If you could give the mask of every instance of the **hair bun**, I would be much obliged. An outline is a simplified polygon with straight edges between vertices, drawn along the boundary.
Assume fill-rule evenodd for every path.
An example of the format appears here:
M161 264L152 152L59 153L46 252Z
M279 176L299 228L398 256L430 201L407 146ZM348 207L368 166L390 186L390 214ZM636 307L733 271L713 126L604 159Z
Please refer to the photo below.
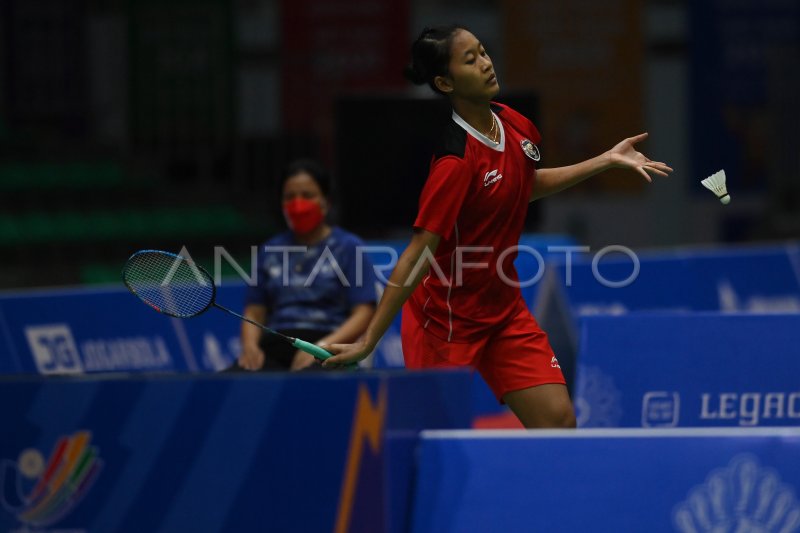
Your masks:
M455 34L459 31L465 29L461 26L453 25L449 26L426 27L411 47L411 60L409 64L404 70L404 75L408 80L417 85L428 84L435 93L444 94L435 84L436 76L448 76L452 42Z
M414 64L410 64L405 67L403 71L404 77L414 84L417 85L421 85L427 82L427 78L418 66Z

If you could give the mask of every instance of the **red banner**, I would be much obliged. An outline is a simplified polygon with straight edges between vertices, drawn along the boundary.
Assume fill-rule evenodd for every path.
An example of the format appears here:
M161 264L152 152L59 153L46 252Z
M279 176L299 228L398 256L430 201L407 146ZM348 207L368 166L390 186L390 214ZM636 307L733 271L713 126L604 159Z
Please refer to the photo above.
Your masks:
M409 40L408 22L409 16L408 0L389 0L378 2L371 0L283 0L282 5L282 122L285 129L291 132L315 133L323 139L331 138L333 130L333 101L339 93L352 90L396 88L404 85L402 70L408 60Z

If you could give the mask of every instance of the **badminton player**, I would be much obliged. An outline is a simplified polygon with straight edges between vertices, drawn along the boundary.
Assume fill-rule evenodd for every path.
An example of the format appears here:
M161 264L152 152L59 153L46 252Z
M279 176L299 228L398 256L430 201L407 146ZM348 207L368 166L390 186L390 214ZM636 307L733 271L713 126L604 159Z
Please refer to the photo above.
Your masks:
M330 180L324 168L314 160L299 160L292 163L282 177L282 207L289 229L266 242L259 250L257 284L248 288L244 312L245 316L287 335L318 343L352 342L362 335L375 311L376 281L372 264L366 256L358 258L358 248L364 244L358 237L340 228L328 224L325 219L329 205ZM307 369L316 365L316 359L250 324L243 323L241 333L242 353L230 370L274 371ZM361 273L356 265L359 259L362 263Z
M665 176L671 169L664 163L652 161L636 150L634 145L647 137L647 133L626 139L597 157L567 167L538 169L540 133L530 120L509 107L492 102L500 87L491 59L478 38L462 26L426 28L412 46L407 76L415 84L425 84L450 100L453 112L440 148L434 155L421 197L411 242L400 258L363 339L355 344L327 346L335 355L322 365L335 366L365 358L374 348L402 306L403 310L401 333L406 367L413 369L471 367L478 370L501 402L506 402L525 427L575 427L575 417L559 364L547 338L522 300L513 264L516 254L505 252L519 243L528 203L572 186L613 166L627 168L651 182L650 174Z

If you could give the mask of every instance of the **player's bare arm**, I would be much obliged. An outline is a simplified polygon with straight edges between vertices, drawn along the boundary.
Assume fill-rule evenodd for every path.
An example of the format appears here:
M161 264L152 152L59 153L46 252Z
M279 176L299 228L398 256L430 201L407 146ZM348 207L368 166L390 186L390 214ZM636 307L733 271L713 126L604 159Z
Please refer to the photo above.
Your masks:
M625 168L633 170L642 176L648 183L652 181L650 174L666 177L673 169L664 163L650 160L647 156L636 150L635 144L647 138L648 133L643 133L636 136L625 139L606 152L594 158L569 166L553 168L545 168L537 170L536 183L531 194L530 201L551 195L573 186L596 174L600 173L611 168Z
M324 347L336 355L324 361L323 366L328 367L335 367L364 359L371 353L413 291L428 272L430 265L425 265L419 268L419 263L426 251L432 256L435 252L440 240L440 236L427 230L416 230L406 250L402 253L379 302L375 315L370 323L362 340L353 344L335 344Z

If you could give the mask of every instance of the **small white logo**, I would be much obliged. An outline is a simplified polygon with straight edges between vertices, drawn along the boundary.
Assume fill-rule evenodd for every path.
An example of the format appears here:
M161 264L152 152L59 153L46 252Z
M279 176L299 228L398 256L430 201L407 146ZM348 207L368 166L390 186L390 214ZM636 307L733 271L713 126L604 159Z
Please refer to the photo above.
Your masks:
M521 142L521 146L526 156L533 160L538 162L541 156L538 147L528 139L523 139Z
M550 363L551 368L561 368L556 356L553 356Z
M651 391L644 394L642 405L642 427L673 427L678 426L680 410L680 397L677 392Z
M598 368L580 365L577 370L577 379L576 394L574 405L577 421L579 427L618 427L623 413L621 405L621 393L617 388L612 377L607 375Z
M497 182L503 178L503 175L499 173L498 169L490 171L485 174L484 183L484 188Z
M777 533L788 533L800 530L800 508L792 487L782 482L777 472L769 468L760 467L757 457L747 454L743 454L733 458L727 467L714 470L707 477L704 483L696 486L689 491L688 497L674 508L672 515L674 526L682 533L693 533L703 531Z
M40 374L78 374L84 372L80 356L69 326L65 324L50 324L52 325L33 326L25 328L25 332L31 352Z

